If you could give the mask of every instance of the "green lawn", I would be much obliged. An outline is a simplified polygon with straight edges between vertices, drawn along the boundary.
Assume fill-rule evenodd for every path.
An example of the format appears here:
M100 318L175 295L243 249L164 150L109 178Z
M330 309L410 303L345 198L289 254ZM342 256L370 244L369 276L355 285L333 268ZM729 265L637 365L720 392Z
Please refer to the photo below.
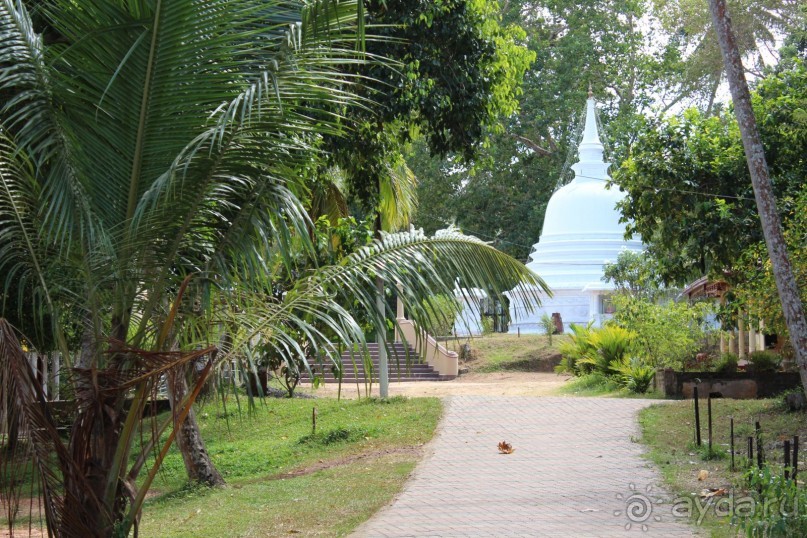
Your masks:
M184 536L277 536L290 534L337 536L344 535L390 500L401 487L419 457L419 447L432 437L441 412L440 400L432 398L407 399L393 398L389 400L365 399L352 401L328 399L268 399L250 413L238 413L231 399L226 413L222 405L207 405L199 414L200 427L209 452L228 484L226 488L213 490L186 486L183 462L173 447L153 488L154 494L145 506L141 530L143 536L177 537ZM312 411L317 408L317 431L312 434Z
M435 398L406 398L346 400L320 399L266 399L250 411L243 407L240 413L232 396L225 407L220 403L210 403L198 409L197 415L208 452L227 482L227 487L215 489L188 485L182 460L175 447L171 448L149 494L140 525L140 536L169 537L191 537L284 536L297 533L307 536L343 536L384 505L399 491L421 455L422 445L432 438L442 410L440 400ZM312 411L317 408L317 431L312 433ZM27 528L27 514L17 523ZM0 514L0 535L6 520Z
M760 421L765 458L776 470L781 469L783 460L782 441L799 434L803 444L807 439L807 421L803 412L791 413L784 410L781 399L747 400L715 399L713 403L713 444L716 454L710 460L706 447L708 440L706 402L701 400L701 423L703 447L699 449L694 443L694 413L692 400L654 405L642 411L639 416L644 442L649 448L648 456L660 469L674 495L691 497L710 487L725 487L733 490L735 499L747 494L743 472L748 468L747 451L747 439L754 434L754 421ZM738 530L728 517L716 517L713 510L708 510L701 524L712 536L723 537L734 536ZM730 417L735 420L735 472L730 471ZM800 452L800 472L807 472L803 446ZM710 473L705 480L699 481L698 474L702 469Z
M598 396L607 397L663 399L663 395L659 392L651 390L645 393L635 393L622 386L614 379L598 374L590 374L578 377L574 377L559 389L560 394L588 397Z
M467 342L471 348L473 358L461 364L472 372L480 373L506 371L547 372L553 372L553 359L559 358L558 345L568 337L561 335L553 336L551 346L547 335L533 335L490 334L469 339L461 338L450 340L446 343L448 349L459 351L459 347Z

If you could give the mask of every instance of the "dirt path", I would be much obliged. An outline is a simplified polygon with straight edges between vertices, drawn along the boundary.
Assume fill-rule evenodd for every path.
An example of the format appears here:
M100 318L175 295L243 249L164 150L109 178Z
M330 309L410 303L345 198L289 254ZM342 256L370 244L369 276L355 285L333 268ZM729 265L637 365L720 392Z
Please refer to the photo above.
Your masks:
M452 381L424 382L390 382L390 396L400 395L414 397L473 396L557 396L561 388L571 377L548 373L502 372L503 373L465 374ZM337 393L337 384L328 384L312 390L309 385L303 386L299 391L322 397L335 397ZM342 398L355 398L360 394L355 384L347 384L342 386ZM378 387L376 383L372 388L372 394L378 397ZM361 385L359 390L362 397L365 396L365 386Z

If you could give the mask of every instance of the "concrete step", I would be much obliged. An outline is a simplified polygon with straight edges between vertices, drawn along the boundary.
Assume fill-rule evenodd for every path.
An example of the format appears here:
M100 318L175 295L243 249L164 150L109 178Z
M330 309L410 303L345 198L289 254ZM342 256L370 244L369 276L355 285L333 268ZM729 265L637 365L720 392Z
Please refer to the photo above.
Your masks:
M416 381L431 381L453 379L453 376L442 376L429 365L423 362L413 349L400 342L387 346L388 352L389 376L391 382ZM359 350L353 353L347 352L342 353L342 370L343 374L342 383L363 383L368 379L363 356ZM378 353L378 344L367 344L367 349L372 369L372 378L374 382L378 381L379 358ZM332 365L323 364L321 368L319 365L311 365L315 375L320 375L325 383L338 383L332 372ZM301 382L311 382L307 372L303 372L301 376Z

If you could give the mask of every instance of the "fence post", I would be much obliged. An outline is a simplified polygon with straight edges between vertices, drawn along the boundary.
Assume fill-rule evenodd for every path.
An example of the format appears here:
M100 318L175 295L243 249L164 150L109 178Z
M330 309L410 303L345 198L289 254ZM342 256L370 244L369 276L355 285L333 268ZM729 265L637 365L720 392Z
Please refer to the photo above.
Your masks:
M730 419L730 442L731 460L730 469L733 473L735 469L735 456L734 433L734 421L732 416Z
M698 394L698 389L696 385L693 389L694 404L695 422L695 432L696 442L697 446L701 446L702 442L701 438L700 423L699 407Z

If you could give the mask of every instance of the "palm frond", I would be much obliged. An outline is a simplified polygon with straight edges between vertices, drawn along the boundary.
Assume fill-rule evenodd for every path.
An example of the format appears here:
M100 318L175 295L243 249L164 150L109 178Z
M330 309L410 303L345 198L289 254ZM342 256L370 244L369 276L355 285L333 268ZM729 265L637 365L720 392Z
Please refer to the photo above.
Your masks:
M3 128L11 133L19 147L23 148L34 164L50 204L40 208L47 237L57 244L65 246L74 235L76 240L94 237L96 224L86 197L86 189L77 166L74 153L75 134L63 120L63 111L56 102L54 94L56 83L49 68L41 36L35 33L30 15L21 1L1 0L0 6L0 92L13 96L0 107Z
M351 313L342 306L345 301L354 302L380 327L386 327L386 320L392 313L378 308L375 277L380 277L387 283L398 287L399 295L412 320L427 332L434 328L433 305L429 298L441 294L454 295L457 281L465 288L481 288L500 298L505 291L523 299L526 305L540 305L540 292L549 293L545 283L521 263L477 239L452 230L441 231L434 237L427 237L420 231L412 231L387 234L382 239L345 258L341 264L319 268L301 280L279 302L261 299L251 303L249 308L240 308L232 321L243 329L233 348L238 349L257 339L267 342L289 358L306 356L300 341L309 341L338 367L341 361L333 341L352 349L354 344L364 346L365 336Z
M19 430L15 432L17 438L0 439L5 442L7 453L0 464L0 473L3 497L9 502L19 498L18 490L25 481L18 474L24 460L30 459L35 467L40 481L43 506L50 536L54 536L56 530L68 525L79 534L91 535L91 531L86 527L78 514L70 512L69 506L74 503L95 501L95 506L102 509L96 499L77 499L73 490L65 487L68 476L82 483L87 490L84 475L78 469L60 438L41 385L34 374L13 329L5 319L0 318L0 406L6 407L1 414L18 421ZM15 511L12 506L7 506L9 525L13 526ZM19 438L28 438L28 443L20 443ZM18 449L26 451L19 455Z

